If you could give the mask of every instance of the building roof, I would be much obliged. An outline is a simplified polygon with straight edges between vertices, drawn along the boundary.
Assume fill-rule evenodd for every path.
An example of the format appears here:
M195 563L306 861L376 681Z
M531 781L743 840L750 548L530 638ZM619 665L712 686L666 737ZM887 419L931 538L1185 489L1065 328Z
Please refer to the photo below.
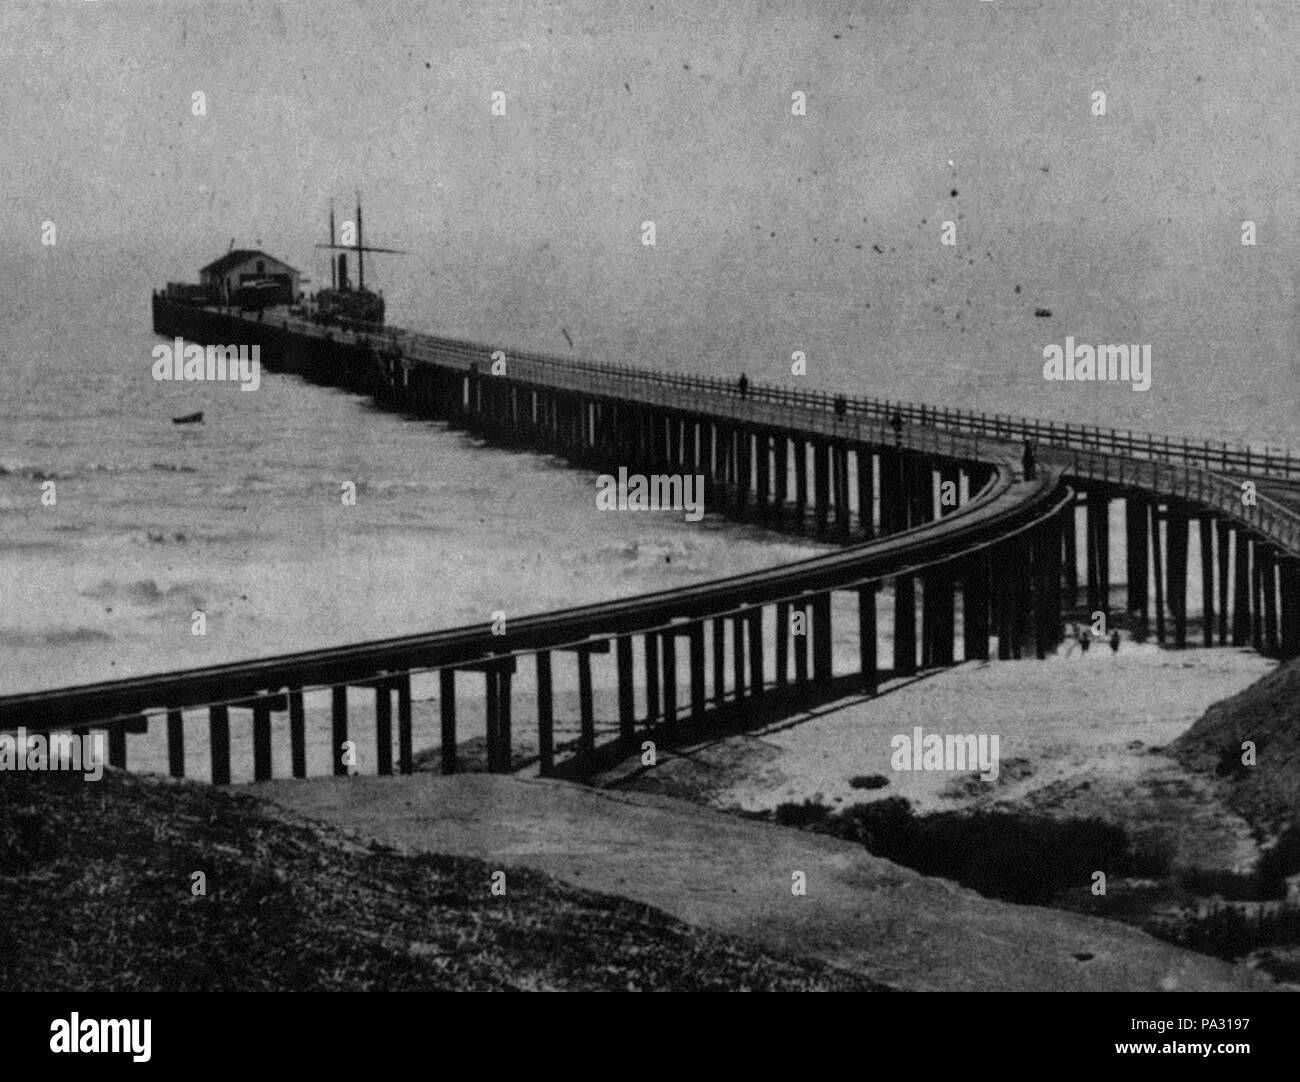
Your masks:
M218 259L200 269L201 274L210 272L218 275L254 257L262 257L282 264L295 274L300 272L286 263L259 250L236 249L227 253Z

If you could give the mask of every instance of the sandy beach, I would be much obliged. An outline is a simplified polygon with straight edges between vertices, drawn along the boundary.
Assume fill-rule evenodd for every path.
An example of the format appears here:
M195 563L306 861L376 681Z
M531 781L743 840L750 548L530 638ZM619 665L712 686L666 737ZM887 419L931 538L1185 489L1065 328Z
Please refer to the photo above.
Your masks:
M657 766L620 783L624 787L696 799L718 809L763 811L788 802L819 801L834 808L896 796L908 799L917 815L987 806L1064 818L1098 818L1123 827L1135 840L1164 838L1175 866L1244 870L1258 853L1247 823L1219 805L1211 783L1188 772L1161 750L1190 726L1211 703L1237 693L1271 670L1275 663L1244 650L1214 649L1176 652L1125 642L1118 653L1099 643L1086 654L1064 646L1045 662L973 662L885 685L874 699L853 698L746 733L663 751ZM910 734L919 725L925 733L998 735L1001 765L997 781L981 781L974 772L902 771L891 768L891 737ZM875 775L888 781L877 789L856 788L850 781Z

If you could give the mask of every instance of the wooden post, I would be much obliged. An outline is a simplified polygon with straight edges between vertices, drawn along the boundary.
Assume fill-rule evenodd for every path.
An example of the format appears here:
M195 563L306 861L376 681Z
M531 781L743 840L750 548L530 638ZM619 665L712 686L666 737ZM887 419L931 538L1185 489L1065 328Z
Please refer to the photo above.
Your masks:
M375 683L377 773L381 776L391 776L393 772L392 731L392 705L391 686L386 679Z
M1185 648L1187 627L1186 616L1186 590L1189 523L1186 513L1180 506L1171 503L1167 518L1168 602L1174 622L1175 647Z
M1260 558L1262 567L1264 642L1264 647L1271 653L1277 653L1280 647L1277 600L1278 568L1276 550L1271 546L1261 546L1258 554Z
M662 632L661 649L663 668L663 684L662 688L664 707L664 724L670 724L676 720L677 690L675 635L672 630Z
M1216 558L1218 569L1218 595L1219 605L1217 617L1218 637L1220 645L1226 645L1229 640L1230 587L1231 523L1225 519L1219 519L1216 524Z
M398 721L399 771L403 774L410 774L414 772L412 721L411 680L409 672L405 672L394 678L398 696Z
M644 637L647 713L645 721L647 726L653 726L657 721L660 709L659 680L659 648L658 633L649 630Z
M1211 648L1214 644L1215 611L1214 592L1214 556L1213 549L1214 529L1212 516L1202 515L1199 519L1199 532L1201 563L1202 609L1203 634L1205 646Z
M916 671L915 584L912 574L903 574L894 577L894 676L913 675Z
M289 687L288 692L289 718L290 724L291 764L292 776L296 778L306 778L305 717L302 688L298 687Z
M825 534L827 529L829 497L829 448L826 440L818 438L813 441L814 471L814 517L816 533L820 536Z
M773 520L778 528L785 522L785 507L788 497L788 437L783 431L774 436L774 458L775 490L773 500Z
M690 625L689 640L689 658L692 714L697 719L702 718L706 712L704 623L698 622Z
M271 725L271 700L263 695L252 702L254 758L254 780L269 780L272 776Z
M1263 651L1263 581L1262 570L1264 545L1262 541L1253 541L1252 546L1251 595L1251 645L1257 651Z
M1140 627L1144 628L1149 622L1147 527L1148 513L1145 500L1141 496L1129 495L1125 502L1127 608L1130 614L1136 615Z
M498 770L503 773L510 773L513 768L512 727L512 680L516 662L510 657L496 669L496 688L498 701L497 712L498 734Z
M1164 547L1160 525L1161 516L1158 501L1150 503L1152 560L1154 572L1157 640L1162 645L1165 641L1165 596Z
M859 532L862 540L871 540L875 537L874 514L874 456L869 448L859 447L856 453Z
M580 647L576 650L579 680L580 723L580 760L584 769L589 769L594 760L595 746L594 711L590 648Z
M759 697L763 695L765 687L764 668L764 645L762 607L757 605L749 610L747 619L748 627L749 663L749 687L751 697Z
M183 720L182 710L177 709L168 709L167 715L168 759L170 776L178 778L184 777L184 767L185 763Z
M633 652L632 639L627 636L617 639L616 654L618 689L618 708L620 737L630 749L635 737Z
M745 617L741 614L736 614L732 618L733 662L733 679L735 699L738 701L744 697L746 688L745 671Z
M877 644L877 623L876 604L877 584L872 583L858 588L860 673L862 690L874 695L878 686Z
M788 682L790 623L790 605L786 602L779 602L776 607L775 652L776 685L785 686Z
M454 774L458 768L456 713L455 670L448 668L439 671L440 690L441 760L442 771L444 775Z
M989 581L988 558L983 551L968 558L963 575L963 654L965 660L989 660L990 653L989 638Z
M210 752L212 764L212 784L217 785L228 785L230 780L229 709L225 704L211 706L209 713Z
M347 776L348 768L343 759L343 745L348 738L347 713L347 686L336 686L332 689L332 750L333 772L336 776Z
M725 655L725 630L726 622L724 617L713 617L712 622L712 659L714 694L714 701L716 706L720 706L726 701Z
M1251 614L1250 550L1250 542L1245 531L1239 528L1234 531L1235 563L1234 602L1232 639L1232 646L1245 646L1250 635Z
M550 776L554 770L554 735L551 654L543 649L536 654L536 677L538 701L538 724L539 768L542 776ZM627 643L627 663L628 671L627 690L629 701L631 694L631 640L619 640ZM620 651L619 659L620 679L620 711L623 704L623 652Z
M1063 529L1064 549L1063 553L1064 597L1065 606L1072 611L1078 608L1079 576L1078 572L1076 506L1075 502L1071 500L1066 511ZM1141 528L1144 537L1147 530L1145 505L1142 505L1142 517Z
M799 616L800 626L800 633L793 636L795 671L795 683L800 686L805 685L809 678L808 657L809 653L808 642L810 631L810 623L807 602L803 600L793 607Z
M794 438L793 443L796 489L796 521L798 530L802 532L806 527L807 507L808 503L807 442L801 438Z
M837 444L833 449L835 485L835 511L837 535L841 542L849 541L851 528L850 511L848 465L849 461L847 448Z
M736 502L738 507L742 509L748 505L751 483L751 449L752 433L747 426L737 426L736 431L737 448L736 465Z

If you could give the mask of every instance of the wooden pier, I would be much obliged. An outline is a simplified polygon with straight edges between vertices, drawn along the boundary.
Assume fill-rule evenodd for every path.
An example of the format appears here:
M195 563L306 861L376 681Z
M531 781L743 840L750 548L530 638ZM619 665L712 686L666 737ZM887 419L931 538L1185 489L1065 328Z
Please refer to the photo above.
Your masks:
M516 728L534 725L541 773L582 778L636 749L645 733L714 723L730 714L792 713L845 693L846 677L833 671L832 626L836 595L856 605L859 658L850 686L870 694L885 680L974 659L1044 657L1058 646L1067 613L1105 613L1109 622L1181 647L1189 644L1189 618L1198 617L1204 644L1229 643L1283 656L1300 655L1300 514L1290 499L1298 464L1289 457L1146 437L855 398L837 404L827 395L653 372L568 360L392 330L330 329L286 319L250 320L229 312L176 304L154 295L154 330L200 343L259 345L263 366L367 393L387 408L448 422L498 442L553 454L608 472L703 476L708 510L839 543L834 552L788 565L644 596L512 619L504 636L482 625L186 671L0 698L0 730L107 730L110 763L127 765L127 734L165 723L171 774L184 774L186 714L206 713L211 781L229 784L231 724L251 725L255 779L272 775L272 715L287 714L292 775L307 775L306 727L329 727L334 774L349 772L341 754L350 734L349 688L372 694L376 769L381 775L414 770L411 678L436 675L442 771L458 770L458 691L482 680L489 771L511 771ZM557 741L554 718L554 664L576 664L580 720L576 740ZM1119 500L1125 510L1127 610L1111 613L1110 509ZM597 665L618 706L616 731L599 740L594 703ZM1200 556L1203 612L1188 613L1189 538L1194 534ZM536 681L534 716L519 717L513 687L521 668ZM882 589L892 595L892 652L882 657L878 624ZM306 696L330 689L328 719L307 710ZM1033 439L1038 466L1032 479L1022 473L1022 443ZM1243 502L1241 480L1257 481L1257 501ZM1077 581L1081 542L1085 579Z

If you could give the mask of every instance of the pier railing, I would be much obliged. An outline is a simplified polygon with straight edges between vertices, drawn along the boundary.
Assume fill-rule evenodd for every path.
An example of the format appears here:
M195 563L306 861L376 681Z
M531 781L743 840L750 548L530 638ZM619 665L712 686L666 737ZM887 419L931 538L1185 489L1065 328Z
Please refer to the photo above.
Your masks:
M1218 441L1191 440L1082 424L1049 421L868 397L798 389L759 382L749 383L743 396L737 381L708 376L673 373L641 367L568 358L388 328L380 330L356 324L339 328L353 337L387 344L414 359L459 357L468 362L487 364L495 350L504 353L509 361L524 360L537 364L628 378L704 392L827 410L842 406L845 412L888 422L897 416L902 423L946 428L1003 440L1030 440L1041 445L1070 450L1083 449L1132 457L1184 462L1224 472L1284 478L1300 477L1300 458L1287 449L1255 448ZM292 320L289 324L300 332L321 334L320 326Z
M494 354L505 355L509 374L518 377L521 365L631 385L652 386L746 404L750 421L762 420L752 413L754 403L774 404L837 418L846 437L864 439L860 423L865 420L877 426L871 438L884 443L886 427L897 419L907 426L1000 441L1030 440L1040 447L1040 456L1061 465L1068 475L1124 484L1217 508L1294 554L1300 556L1300 515L1257 490L1246 502L1241 480L1223 474L1286 478L1300 471L1300 459L1239 448L1121 432L1080 425L1061 424L865 398L858 398L751 383L742 396L737 382L710 377L666 373L637 367L568 359L392 329L379 333L357 329L346 332L360 341L379 343L415 362L474 365L487 372ZM321 333L313 324L291 323L292 328L307 333ZM582 379L558 381L580 386ZM945 453L957 454L951 444Z
M1245 501L1246 492L1241 482L1186 464L1146 460L1076 449L1067 452L1055 450L1044 455L1043 460L1059 467L1069 476L1139 489L1217 509L1229 517L1246 524L1258 535L1271 541L1295 556L1300 556L1300 516L1258 491L1251 493L1251 502Z

